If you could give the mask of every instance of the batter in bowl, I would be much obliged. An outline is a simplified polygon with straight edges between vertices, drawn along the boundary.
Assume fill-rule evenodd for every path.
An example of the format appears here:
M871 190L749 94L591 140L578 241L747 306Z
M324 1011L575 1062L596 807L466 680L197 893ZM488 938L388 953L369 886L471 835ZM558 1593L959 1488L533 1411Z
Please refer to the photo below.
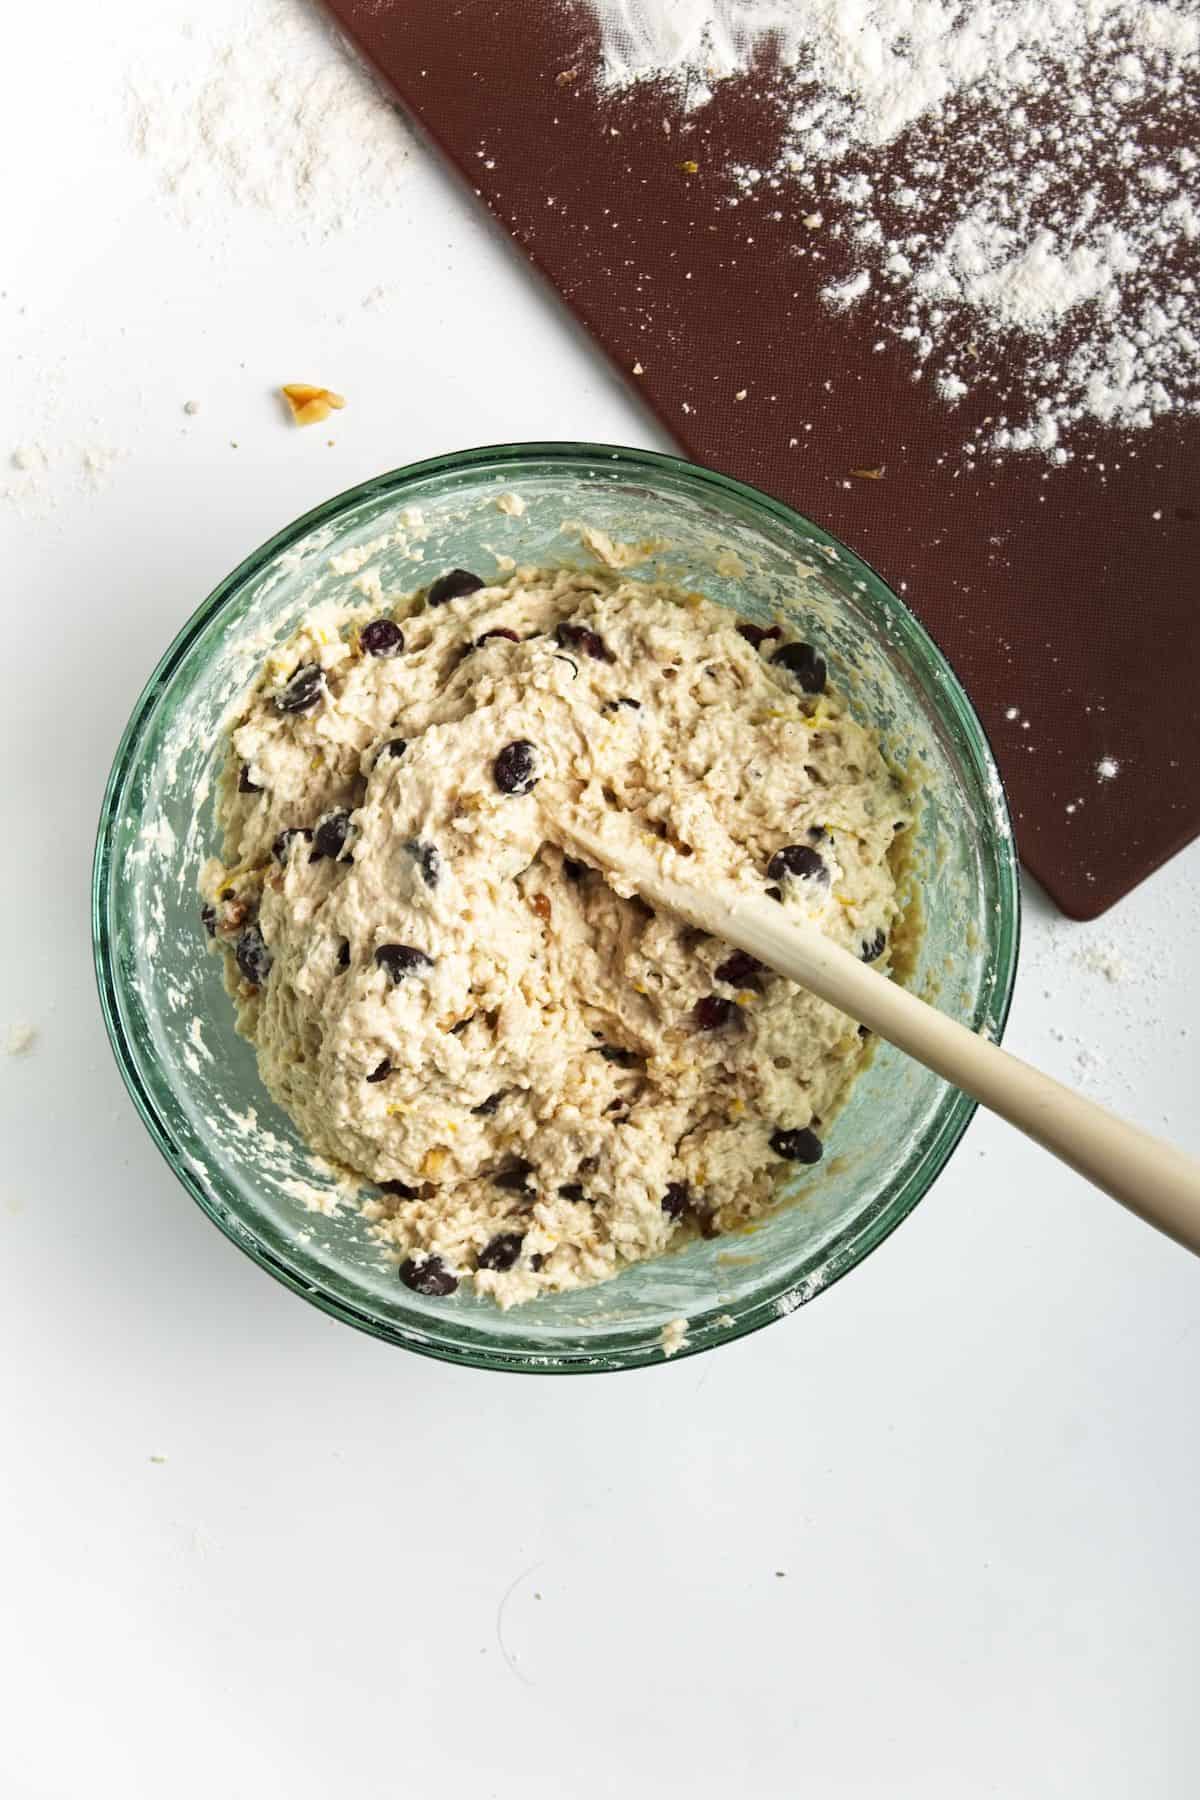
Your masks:
M364 1208L403 1282L425 1295L448 1295L463 1281L504 1305L600 1281L693 1235L730 1232L771 1208L782 1176L821 1157L823 1128L861 1063L864 1045L852 1021L735 950L651 910L563 851L565 819L589 828L616 816L641 852L729 897L766 890L875 965L886 968L898 916L894 849L911 807L873 737L829 686L820 648L745 622L698 595L610 570L521 569L495 584L456 568L397 605L321 606L269 657L233 731L218 803L224 855L203 870L204 924L224 952L240 1030L255 1043L263 1081L315 1152L374 1191Z

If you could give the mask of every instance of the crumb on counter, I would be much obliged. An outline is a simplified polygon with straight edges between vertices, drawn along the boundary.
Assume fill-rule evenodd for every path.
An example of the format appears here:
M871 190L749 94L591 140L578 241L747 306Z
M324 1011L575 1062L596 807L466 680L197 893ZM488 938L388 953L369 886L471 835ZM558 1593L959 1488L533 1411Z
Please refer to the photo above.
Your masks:
M288 406L294 423L303 426L320 422L327 418L332 410L341 410L345 405L344 397L327 388L305 383L290 383L283 385L280 391Z

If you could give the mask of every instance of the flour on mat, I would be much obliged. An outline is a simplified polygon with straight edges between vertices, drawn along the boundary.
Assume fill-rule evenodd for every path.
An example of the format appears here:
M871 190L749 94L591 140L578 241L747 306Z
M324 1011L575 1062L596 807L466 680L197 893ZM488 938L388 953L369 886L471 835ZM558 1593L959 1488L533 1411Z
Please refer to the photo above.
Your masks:
M1030 451L1064 463L1078 428L1097 424L1137 430L1164 414L1200 410L1200 156L1189 146L1200 64L1200 16L1182 0L955 0L944 7L901 0L589 0L601 37L600 88L610 94L655 79L695 131L716 85L776 60L787 120L769 165L730 169L730 204L770 198L772 220L795 225L791 253L819 262L826 305L860 310L911 357L913 381L928 381L945 405L962 406L978 383L989 408L966 455ZM1009 416L995 406L997 380L1009 370L1022 397ZM809 222L828 221L817 239Z
M277 216L304 237L319 239L361 219L376 220L394 198L409 159L411 138L394 107L317 11L302 0L252 0L234 13L212 8L185 31L191 48L185 74L164 80L153 63L135 69L128 87L132 137L137 150L153 164L160 183L185 221L209 224L228 202Z

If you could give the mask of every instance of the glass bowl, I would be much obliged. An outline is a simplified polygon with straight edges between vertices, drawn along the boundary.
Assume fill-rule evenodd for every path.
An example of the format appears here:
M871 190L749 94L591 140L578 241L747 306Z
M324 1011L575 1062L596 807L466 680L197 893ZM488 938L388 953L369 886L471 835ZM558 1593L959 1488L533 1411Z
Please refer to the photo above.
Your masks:
M92 883L94 948L101 1003L118 1065L142 1118L184 1186L226 1235L281 1281L332 1315L413 1351L492 1369L544 1372L626 1369L662 1358L667 1324L687 1320L683 1355L711 1347L794 1311L852 1268L910 1212L946 1163L974 1111L971 1100L882 1043L831 1127L824 1162L794 1174L778 1209L746 1233L690 1244L590 1290L544 1297L506 1312L462 1290L448 1301L425 1298L402 1286L353 1205L335 1206L335 1192L259 1082L253 1049L236 1036L219 958L209 955L198 921L197 872L215 840L211 803L227 720L268 649L318 599L375 570L388 592L410 591L452 564L492 572L499 561L584 565L593 559L577 528L581 521L648 552L637 573L667 576L751 618L779 610L823 649L834 680L878 731L892 764L922 789L911 881L923 924L906 982L974 1030L1001 1035L1014 977L1019 930L1018 874L1003 789L980 723L945 659L911 614L869 567L811 522L752 488L666 455L594 445L528 444L458 452L380 476L314 509L254 552L198 609L155 668L122 737L103 802Z

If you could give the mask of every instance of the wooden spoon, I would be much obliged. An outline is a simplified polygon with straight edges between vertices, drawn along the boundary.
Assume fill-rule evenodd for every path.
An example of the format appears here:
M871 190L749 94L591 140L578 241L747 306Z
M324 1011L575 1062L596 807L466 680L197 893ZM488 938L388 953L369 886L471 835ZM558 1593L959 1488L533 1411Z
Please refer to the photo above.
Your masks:
M699 929L745 951L877 1033L1008 1121L1142 1218L1200 1255L1200 1161L1109 1112L936 1010L764 896L741 896L732 904L699 887L662 873L651 858L556 816L554 825L567 850L614 876L618 891L635 891L651 905L672 912Z

